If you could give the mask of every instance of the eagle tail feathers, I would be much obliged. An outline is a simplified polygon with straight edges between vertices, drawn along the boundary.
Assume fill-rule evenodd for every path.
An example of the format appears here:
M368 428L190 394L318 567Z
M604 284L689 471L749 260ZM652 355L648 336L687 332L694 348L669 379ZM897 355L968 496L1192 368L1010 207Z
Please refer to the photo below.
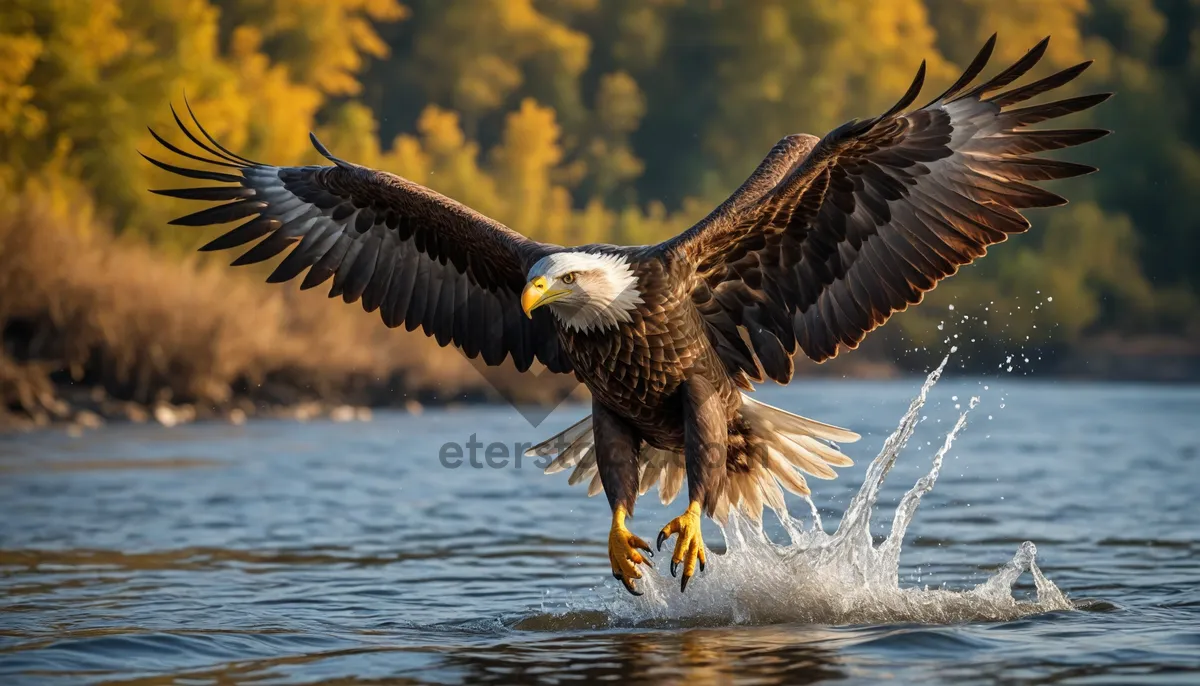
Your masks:
M811 493L804 473L823 479L837 478L833 466L844 467L853 465L853 461L839 450L837 442L853 442L859 440L859 434L849 430L800 416L761 402L743 393L742 414L763 449L761 459L752 460L748 471L729 474L729 485L718 504L713 517L724 522L730 507L739 509L754 521L761 523L764 506L769 506L781 516L787 514L782 489L805 497Z
M603 490L597 467L591 416L589 415L574 425L525 451L525 457L554 457L544 469L544 473L552 474L574 468L568 479L569 486L589 480L588 497L599 494ZM682 454L658 449L645 443L639 456L639 495L643 495L655 485L659 485L659 498L665 504L672 502L681 489L686 476L685 460Z
M850 443L858 440L862 437L853 431L800 416L784 410L756 400L743 392L742 396L743 404L742 413L753 428L763 430L755 433L761 437L774 432L810 436L829 441Z
M854 462L837 448L837 442L854 442L861 438L856 432L800 416L758 401L743 393L742 414L764 451L762 460L752 460L748 470L727 472L727 478L712 515L717 522L726 523L730 509L739 509L754 522L761 523L764 509L768 506L781 516L787 512L783 490L807 497L811 493L804 474L823 479L836 478L834 467L849 467ZM603 491L596 460L592 419L591 415L526 451L528 457L555 457L543 470L547 475L573 468L567 483L574 485L587 481L589 498ZM660 449L644 444L639 457L639 495L643 495L657 484L660 500L664 505L672 502L681 490L686 477L686 462L683 454Z
M524 454L527 457L540 457L557 456L544 469L544 473L552 474L577 465L585 450L593 445L592 417L589 415L565 430L526 450Z

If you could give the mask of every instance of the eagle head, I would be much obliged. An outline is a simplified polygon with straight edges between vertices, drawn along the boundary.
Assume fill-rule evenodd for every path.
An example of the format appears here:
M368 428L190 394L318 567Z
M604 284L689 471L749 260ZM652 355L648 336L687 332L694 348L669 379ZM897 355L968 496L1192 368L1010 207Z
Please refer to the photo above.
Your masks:
M631 312L643 302L634 270L627 258L617 254L566 251L552 254L541 259L530 269L521 300L526 315L532 317L533 310L546 305L564 327L584 332L608 328L632 321Z

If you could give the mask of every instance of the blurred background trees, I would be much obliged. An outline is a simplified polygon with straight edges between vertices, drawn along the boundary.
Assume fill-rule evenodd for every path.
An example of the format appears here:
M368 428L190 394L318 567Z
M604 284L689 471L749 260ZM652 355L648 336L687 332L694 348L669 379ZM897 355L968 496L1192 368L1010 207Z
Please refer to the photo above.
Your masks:
M986 335L1068 346L1098 334L1197 336L1200 241L1200 211L1192 203L1200 178L1200 2L1141 0L895 0L890 2L795 0L23 0L0 4L0 194L10 206L31 187L58 189L62 202L90 207L125 240L150 243L163 254L188 252L208 237L164 226L184 208L144 190L173 183L135 154L156 148L145 127L172 132L169 104L182 105L184 93L208 129L227 146L253 159L285 164L317 161L304 134L315 129L337 155L415 179L537 238L558 242L654 242L688 226L740 184L778 137L802 130L820 135L849 118L868 116L891 104L907 86L920 60L928 59L931 94L955 77L992 31L1001 34L993 66L1013 61L1045 34L1054 36L1041 73L1091 58L1097 62L1071 90L1115 90L1119 95L1090 116L1077 116L1069 125L1108 127L1118 133L1075 154L1103 170L1058 189L1074 199L1071 206L1033 215L1035 227L933 292L930 305L901 315L891 335L921 346L939 339L936 325L952 302L1011 314L970 325Z

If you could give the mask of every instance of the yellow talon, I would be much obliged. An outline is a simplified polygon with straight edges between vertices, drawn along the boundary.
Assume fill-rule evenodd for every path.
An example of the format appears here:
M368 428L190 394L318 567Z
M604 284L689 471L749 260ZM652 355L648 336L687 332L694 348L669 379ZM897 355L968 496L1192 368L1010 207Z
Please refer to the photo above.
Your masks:
M630 532L624 525L626 514L624 506L617 506L613 513L612 522L608 544L611 568L614 577L622 582L628 592L636 596L643 595L633 586L633 580L641 578L641 573L636 565L645 564L652 566L647 557L642 555L637 549L645 550L648 555L652 555L650 547L644 540Z
M690 579L694 574L698 563L700 571L704 571L706 564L706 553L701 534L701 507L699 502L693 500L684 514L669 522L661 531L657 540L657 548L661 551L663 543L673 534L678 534L671 563L672 577L677 575L679 565L683 564L683 572L681 582L681 592L685 591Z

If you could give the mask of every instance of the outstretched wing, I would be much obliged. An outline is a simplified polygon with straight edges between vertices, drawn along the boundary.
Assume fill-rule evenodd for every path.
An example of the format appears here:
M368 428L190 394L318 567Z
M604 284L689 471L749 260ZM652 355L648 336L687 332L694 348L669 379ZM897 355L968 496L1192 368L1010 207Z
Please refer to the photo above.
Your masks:
M235 170L231 173L175 166L147 157L156 166L184 177L218 182L222 185L153 191L174 198L226 202L171 221L175 225L204 226L249 219L201 248L206 251L232 249L262 238L232 263L238 265L258 263L292 249L269 276L268 282L285 282L306 273L300 288L309 289L332 279L330 297L340 296L348 304L360 299L367 313L379 309L386 326L422 330L443 346L453 343L472 359L480 355L488 365L499 365L509 354L518 369L527 370L535 358L554 372L571 372L570 362L560 347L550 314L538 311L528 320L518 304L529 266L558 247L538 243L432 190L392 174L355 165L333 157L313 135L312 143L334 166L277 167L254 162L226 150L207 133L192 114L192 120L207 142L202 141L175 115L176 122L189 139L211 157L185 152L151 131L156 140L172 152L192 160Z
M1029 125L1088 109L1106 100L1111 94L1089 95L1015 109L1010 107L1072 81L1090 65L1089 61L986 99L1026 73L1044 55L1049 39L1044 39L1019 61L987 82L967 90L986 64L994 46L994 35L955 84L925 107L904 113L918 95L926 72L924 62L907 94L888 112L866 121L851 121L821 139L789 137L782 140L741 189L700 223L660 246L666 254L694 262L698 273L693 296L731 373L762 380L754 355L768 376L783 384L791 378L796 347L819 363L853 347L894 313L918 302L939 281L986 253L986 248L1030 227L1020 210L1064 204L1066 199L1026 182L1073 177L1094 171L1093 167L1032 155L1090 142L1109 133L1095 129L1028 130ZM743 326L752 344L754 357L738 333Z

